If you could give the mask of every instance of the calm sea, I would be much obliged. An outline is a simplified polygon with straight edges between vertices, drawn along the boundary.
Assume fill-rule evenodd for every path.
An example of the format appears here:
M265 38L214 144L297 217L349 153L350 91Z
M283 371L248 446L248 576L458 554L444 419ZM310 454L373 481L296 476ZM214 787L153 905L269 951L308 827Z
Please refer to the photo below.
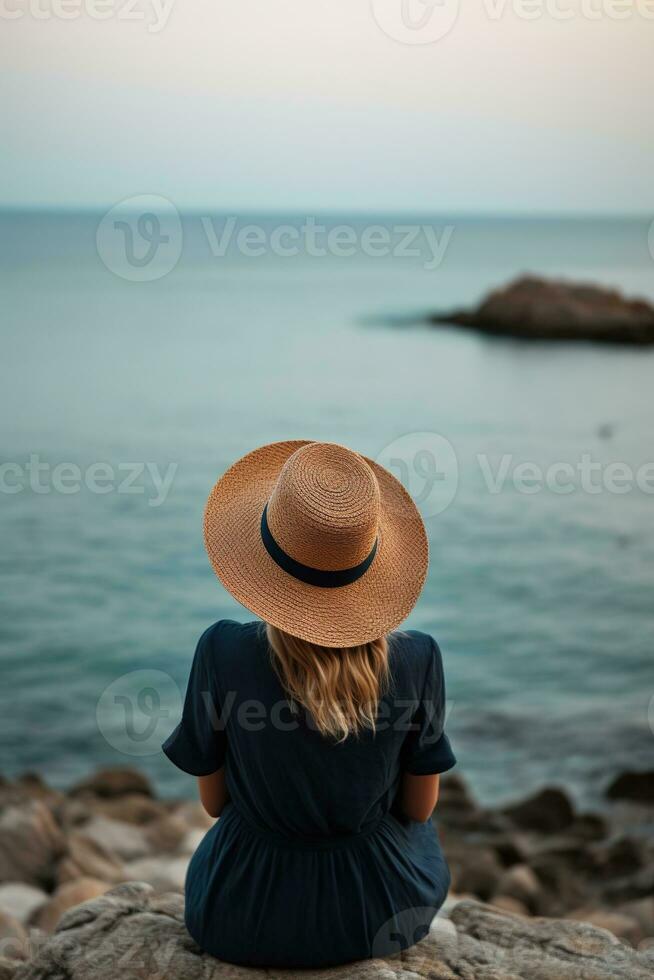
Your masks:
M654 351L586 345L533 345L400 321L428 310L466 305L523 270L605 282L654 300L654 270L646 221L318 217L317 225L351 227L327 247L302 240L304 216L237 218L234 236L248 223L260 229L220 248L224 217L186 216L181 232L165 223L134 230L132 262L126 258L127 230L97 230L100 216L35 214L0 216L2 271L1 445L0 654L0 766L8 775L34 769L64 785L101 763L145 766L165 794L193 792L189 779L174 771L155 748L175 722L196 638L217 617L249 618L217 584L202 550L201 513L209 487L232 459L263 442L297 436L342 442L395 468L419 501L428 524L432 558L428 584L408 625L432 631L443 648L448 683L449 727L463 773L486 801L517 796L547 781L569 786L578 798L594 803L615 771L651 764L654 752L654 508L653 429ZM157 247L165 235L160 279L135 281L150 274L137 233ZM423 230L408 243L403 225L429 225L443 253L436 255ZM274 239L281 224L296 231Z

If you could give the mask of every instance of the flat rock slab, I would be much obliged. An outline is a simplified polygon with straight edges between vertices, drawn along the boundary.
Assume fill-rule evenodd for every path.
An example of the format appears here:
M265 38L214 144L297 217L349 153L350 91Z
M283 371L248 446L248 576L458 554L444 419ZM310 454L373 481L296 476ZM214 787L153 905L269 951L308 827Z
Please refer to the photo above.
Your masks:
M621 943L611 933L586 924L567 920L529 919L466 900L454 906L449 918L436 919L428 936L415 946L387 959L370 960L326 970L293 971L247 969L224 963L204 954L187 934L183 920L183 897L177 894L159 895L142 882L118 886L104 895L65 913L54 935L36 942L29 962L2 963L3 975L13 980L216 980L290 980L294 977L314 977L323 980L610 980L650 980L654 974L654 948L639 952Z

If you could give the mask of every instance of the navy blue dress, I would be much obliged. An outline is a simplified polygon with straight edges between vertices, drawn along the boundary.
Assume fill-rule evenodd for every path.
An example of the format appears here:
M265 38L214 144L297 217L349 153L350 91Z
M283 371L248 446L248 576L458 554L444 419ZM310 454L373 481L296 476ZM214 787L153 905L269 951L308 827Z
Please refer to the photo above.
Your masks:
M450 878L434 824L409 821L401 815L395 803L401 773L428 774L448 771L456 762L444 731L445 691L440 651L432 637L418 631L396 632L389 637L390 688L380 702L376 728L338 742L319 733L304 709L293 709L273 667L263 625L222 620L209 628L198 641L181 722L162 747L169 759L182 770L195 776L208 775L225 765L229 800L219 820L207 833L190 862L186 882L186 924L191 935L204 950L225 961L252 966L318 968L397 952L422 938L447 894Z

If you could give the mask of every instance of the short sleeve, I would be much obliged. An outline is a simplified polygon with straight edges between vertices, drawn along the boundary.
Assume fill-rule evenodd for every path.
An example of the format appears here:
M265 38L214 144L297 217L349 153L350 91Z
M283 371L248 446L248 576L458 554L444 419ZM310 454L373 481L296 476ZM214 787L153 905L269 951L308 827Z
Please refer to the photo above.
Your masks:
M446 691L440 649L434 640L429 636L430 648L430 656L421 697L412 719L411 728L405 739L402 754L403 759L402 764L404 771L416 775L427 775L445 772L457 764L448 738L444 731L446 708Z
M161 747L171 762L184 772L198 777L214 773L224 765L226 749L226 739L220 706L217 702L215 681L209 668L210 662L212 627L200 638L195 653L187 688L181 721Z

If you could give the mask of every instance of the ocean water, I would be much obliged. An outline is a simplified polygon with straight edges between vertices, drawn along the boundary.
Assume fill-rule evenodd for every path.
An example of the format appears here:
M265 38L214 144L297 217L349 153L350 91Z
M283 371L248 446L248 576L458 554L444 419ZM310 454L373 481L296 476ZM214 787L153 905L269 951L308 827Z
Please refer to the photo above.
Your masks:
M175 723L196 639L218 617L250 618L218 585L203 551L200 516L210 485L233 459L259 444L288 437L340 441L395 468L423 508L431 545L431 569L423 596L407 624L434 632L443 650L448 686L449 728L463 774L487 802L521 795L547 781L567 786L579 801L596 805L613 773L652 764L654 753L654 469L654 350L574 344L527 344L408 321L425 311L471 304L486 290L523 271L587 278L654 300L654 267L645 220L498 220L449 217L318 217L329 228L349 224L358 240L352 255L279 254L268 238L282 223L298 229L305 216L244 216L237 225L259 225L267 243L256 257L235 246L215 255L200 214L184 217L175 267L152 281L135 281L144 267L121 260L119 239L97 238L100 215L6 214L0 216L2 308L0 554L0 770L11 776L29 768L64 786L99 764L136 764L147 769L163 794L193 794L192 780L173 770L156 748ZM430 225L444 249L437 263L421 232L418 255L371 255L360 238L371 224L390 230L411 223ZM226 219L213 216L214 233Z

